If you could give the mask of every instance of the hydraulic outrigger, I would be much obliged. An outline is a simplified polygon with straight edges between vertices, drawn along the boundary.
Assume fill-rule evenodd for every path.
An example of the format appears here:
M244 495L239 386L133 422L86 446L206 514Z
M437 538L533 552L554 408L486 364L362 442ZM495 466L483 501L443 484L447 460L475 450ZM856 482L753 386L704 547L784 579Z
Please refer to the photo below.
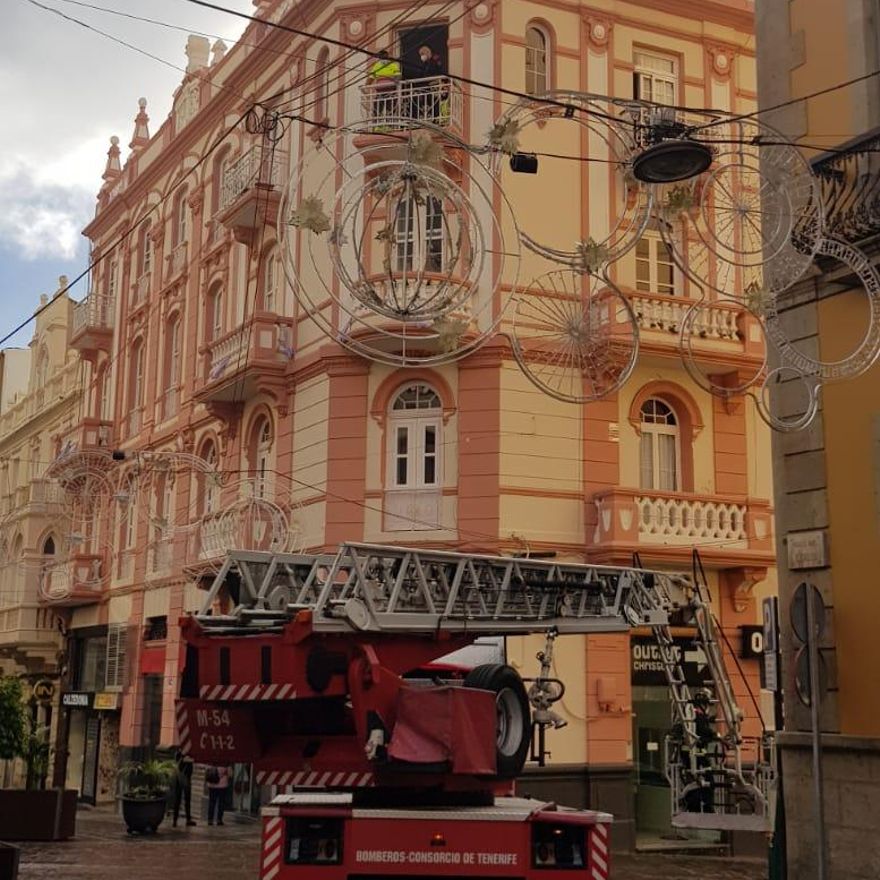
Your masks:
M232 551L214 578L200 612L184 622L186 658L178 715L180 742L199 762L252 762L259 781L280 786L339 791L431 792L456 797L508 792L528 756L543 762L545 730L565 723L552 709L565 687L550 675L553 640L559 635L609 633L647 626L655 635L671 692L674 738L667 741L666 761L675 825L722 829L770 830L775 782L774 744L767 735L748 743L741 734L742 720L725 667L705 584L693 574L348 543L335 554L295 555ZM483 635L548 634L539 674L526 689L510 666L480 666L459 682L406 676ZM719 730L708 761L696 730L693 699L673 643L670 622L691 623L708 662L708 689ZM689 790L710 785L714 793L712 813L684 810Z

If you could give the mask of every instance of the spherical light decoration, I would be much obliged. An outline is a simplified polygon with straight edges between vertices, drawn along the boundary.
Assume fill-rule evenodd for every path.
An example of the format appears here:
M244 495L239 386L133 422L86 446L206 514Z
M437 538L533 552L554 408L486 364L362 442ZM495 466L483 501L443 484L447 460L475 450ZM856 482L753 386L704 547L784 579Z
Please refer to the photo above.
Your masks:
M556 269L536 279L518 298L514 319L513 348L516 359L530 381L542 391L559 400L572 403L583 403L608 397L624 384L634 368L638 352L638 329L635 315L629 302L610 281L597 275Z
M518 280L519 250L516 221L503 193L499 194L488 169L473 154L466 157L468 146L448 131L425 121L384 116L329 134L315 150L307 152L290 177L278 209L284 273L302 307L326 335L365 359L396 366L437 365L460 358L479 348L496 330Z

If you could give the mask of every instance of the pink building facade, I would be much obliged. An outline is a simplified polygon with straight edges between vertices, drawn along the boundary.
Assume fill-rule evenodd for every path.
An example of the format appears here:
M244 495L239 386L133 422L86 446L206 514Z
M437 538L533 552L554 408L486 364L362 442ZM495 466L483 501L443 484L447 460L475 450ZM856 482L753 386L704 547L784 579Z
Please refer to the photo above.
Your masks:
M112 497L99 517L88 553L100 557L100 587L73 591L66 601L75 661L66 691L87 694L84 705L71 705L66 724L80 731L70 750L91 749L69 774L98 772L122 754L175 745L174 701L182 654L177 619L195 609L230 542L257 549L330 550L343 541L393 542L502 554L536 552L609 563L690 568L692 548L699 547L722 627L735 645L742 626L758 623L757 597L774 589L768 435L743 398L707 395L680 364L676 333L690 292L655 236L611 272L633 304L643 344L629 383L601 401L580 405L553 401L530 384L516 365L502 316L482 347L455 362L400 367L366 358L316 327L315 312L343 331L331 297L313 307L294 294L289 270L318 286L305 262L310 232L279 235L279 206L287 180L334 126L357 121L376 100L365 77L369 59L256 22L233 49L190 37L189 66L168 119L152 132L142 100L127 158L112 142L94 219L86 229L96 264L88 297L76 307L70 341L87 367L88 381L82 418L69 438L80 452L117 450ZM512 99L477 87L459 89L444 72L514 89L569 88L631 96L634 80L673 90L681 102L723 98L733 111L753 101L744 49L718 64L719 46L747 45L752 15L735 2L714 2L688 16L668 1L621 3L606 11L516 0L512 3L428 4L415 13L397 4L260 2L255 14L336 39L402 52L424 40L438 50L444 68L422 93L451 103L431 120L477 143ZM532 781L565 799L610 808L621 817L622 841L641 828L663 827L647 778L668 705L634 665L648 634L577 639L560 657L572 674L569 728L559 734L552 765ZM736 385L738 372L759 369L764 355L747 317L718 304L700 341L700 366ZM571 192L572 177L543 161L539 176L548 198L536 201L514 180L509 196L550 228L559 221L553 195ZM243 119L252 102L279 94L273 105L296 116L274 145ZM120 659L111 686L84 687L83 662L114 639ZM242 767L236 785L236 806L249 811L261 796ZM533 647L512 639L507 656L529 676ZM586 239L596 197L578 205L575 238ZM602 192L594 172L583 169L577 186ZM528 279L549 268L530 256L521 273ZM745 682L737 682L739 701L756 724ZM641 801L631 803L632 767L636 766ZM748 686L757 691L757 666L746 660Z

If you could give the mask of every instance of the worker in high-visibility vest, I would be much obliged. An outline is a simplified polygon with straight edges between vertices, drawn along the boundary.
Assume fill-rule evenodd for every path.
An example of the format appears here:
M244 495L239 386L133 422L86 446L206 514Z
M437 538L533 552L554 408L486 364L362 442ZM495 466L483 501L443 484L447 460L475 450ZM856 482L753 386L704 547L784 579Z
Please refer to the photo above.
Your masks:
M369 71L369 79L373 86L373 117L381 122L398 114L399 99L397 87L402 74L400 62L391 58L386 50L381 50ZM376 130L384 130L388 127L380 124Z

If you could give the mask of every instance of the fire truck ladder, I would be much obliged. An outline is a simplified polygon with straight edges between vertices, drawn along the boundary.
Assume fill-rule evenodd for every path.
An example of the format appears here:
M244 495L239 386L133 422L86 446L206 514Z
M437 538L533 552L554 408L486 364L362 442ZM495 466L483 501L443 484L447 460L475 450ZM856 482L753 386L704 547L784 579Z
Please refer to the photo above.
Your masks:
M302 611L310 612L312 630L327 633L365 633L509 635L535 633L583 634L621 632L640 626L650 627L657 641L671 695L673 722L681 733L666 743L666 773L670 783L674 825L711 829L769 830L772 818L775 775L772 742L764 738L749 763L742 760L741 716L724 663L706 586L693 575L653 571L637 567L613 567L346 542L335 554L302 555L230 550L207 593L197 619L206 632L224 636L280 631ZM670 630L670 615L685 615L696 626L696 642L706 656L709 677L706 684L723 730L718 740L720 751L709 768L697 757L699 748L693 700ZM688 792L707 784L720 794L712 808L684 809Z
M633 626L655 626L667 621L669 609L663 603L681 576L634 569L351 543L345 543L336 554L302 555L231 551L209 589L197 618L206 630L225 634L279 631L301 611L310 611L315 632L363 632L517 634L555 630L561 633L623 632ZM216 612L222 604L232 605L227 613ZM665 585L659 594L655 585Z
M757 741L745 742L741 732L743 714L736 702L731 682L724 664L718 629L712 610L704 572L696 557L694 577L682 585L687 593L685 608L695 627L695 646L703 651L708 673L702 689L715 709L712 723L719 727L717 740L707 743L698 735L694 700L680 661L668 623L656 625L654 629L671 696L674 735L666 738L665 766L672 802L672 822L673 826L719 830L772 831L775 809L776 772L775 747L771 735L765 732ZM750 760L744 763L743 750L749 751ZM711 797L701 796L701 790L711 790ZM691 798L691 809L684 808Z

